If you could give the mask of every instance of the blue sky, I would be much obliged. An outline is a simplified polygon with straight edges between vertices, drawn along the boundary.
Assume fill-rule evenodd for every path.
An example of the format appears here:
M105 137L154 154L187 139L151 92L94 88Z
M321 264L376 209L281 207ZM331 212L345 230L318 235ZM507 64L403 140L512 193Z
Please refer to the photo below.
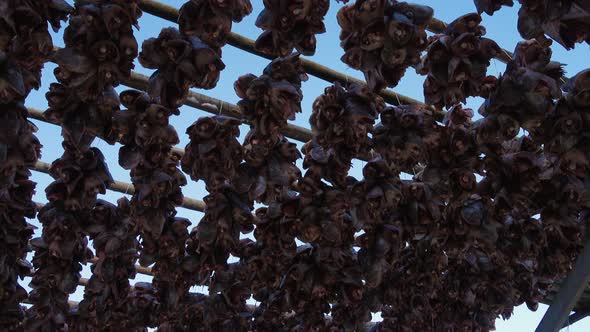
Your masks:
M226 67L216 88L211 90L199 92L234 103L238 101L233 89L233 82L241 75L248 73L260 74L269 61L250 54L228 45L223 50L223 57ZM326 18L327 33L318 36L316 55L310 58L315 61L351 76L362 78L362 73L348 67L339 60L343 52L339 45L339 36L340 29L336 21L336 12L343 5L332 0L330 10ZM483 24L488 30L487 36L493 39L506 49L512 51L517 42L521 40L516 28L518 5L513 8L504 8L493 16L483 15ZM472 0L416 0L412 2L428 5L434 8L436 17L446 22L450 22L461 15L476 11ZM508 321L497 320L497 331L503 332L514 331L533 331L546 309L542 304L534 314L524 306L517 308L512 319ZM586 68L589 51L588 45L578 44L575 50L567 51L560 45L553 43L554 60L566 63L567 75L572 75ZM34 121L39 128L38 136L44 145L42 161L51 162L62 155L60 131L58 127L38 121ZM329 83L311 76L309 81L303 84L303 114L299 114L294 124L309 127L307 119L311 113L311 104ZM43 72L42 87L37 91L33 91L27 100L27 106L45 110L47 103L44 96L48 89L50 83L55 81L53 74L54 64L48 63ZM176 127L181 139L180 146L184 147L189 142L185 132L186 128L200 117L208 114L192 108L182 107L180 116L173 117L172 122ZM410 68L395 91L419 100L424 100L422 89L423 77L419 76ZM144 13L139 22L141 29L135 33L140 42L148 38L156 36L162 28L172 26L172 23ZM129 173L118 166L117 161L119 145L111 146L97 138L95 145L101 149L105 155L114 178L123 181L129 182ZM254 25L257 14L262 10L262 0L251 0L254 8L253 13L238 24L234 24L233 31L254 39L260 34L261 30ZM52 180L48 175L33 172L33 180L38 182L35 201L46 202L44 189ZM206 194L202 183L191 182L183 190L186 197L201 198ZM179 208L179 216L189 218L195 225L202 216L200 213ZM498 61L493 61L487 73L496 75L504 71L505 65ZM569 331L590 331L590 318L571 327ZM468 100L467 106L477 110L482 100L478 98L472 98ZM355 163L351 174L358 178L363 165L360 161ZM179 8L186 0L166 0L167 4ZM54 43L58 46L64 46L61 37L62 30L54 36ZM109 192L104 198L113 202L122 194ZM136 71L149 75L153 71L143 69L136 60ZM80 299L83 292L80 287L72 299ZM89 270L87 266L84 270L84 276L89 277ZM247 131L247 127L242 127L242 138ZM124 91L126 87L119 87L118 91ZM140 280L150 280L140 275Z

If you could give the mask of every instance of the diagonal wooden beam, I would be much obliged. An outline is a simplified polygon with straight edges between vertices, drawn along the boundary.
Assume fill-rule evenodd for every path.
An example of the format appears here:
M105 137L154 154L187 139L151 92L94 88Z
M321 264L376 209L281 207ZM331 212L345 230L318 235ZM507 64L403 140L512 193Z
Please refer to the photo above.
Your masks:
M589 239L583 250L579 255L576 260L574 267L562 284L559 290L538 326L536 332L558 332L564 324L578 300L590 282L590 241Z

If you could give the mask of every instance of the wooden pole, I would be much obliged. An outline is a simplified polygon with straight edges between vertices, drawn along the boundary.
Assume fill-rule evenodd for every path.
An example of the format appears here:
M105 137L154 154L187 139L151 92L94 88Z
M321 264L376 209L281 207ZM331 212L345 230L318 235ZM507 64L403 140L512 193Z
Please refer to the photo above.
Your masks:
M132 195L136 192L133 184L119 181L115 180L112 184L109 185L108 189L117 192ZM191 210L202 212L204 212L205 208L205 204L203 201L190 198L184 197L181 207ZM38 161L33 169L42 173L49 174L51 165L42 161Z
M364 81L354 78L317 63L301 57L303 66L307 73L330 83L337 82L345 83L352 82L363 84L367 84ZM178 13L178 9L163 3L152 0L140 0L140 8L145 12L169 21L177 24ZM228 36L228 44L252 54L268 59L272 59L273 57L256 50L254 46L254 41L244 36L231 32ZM383 90L380 94L387 103L394 105L416 104L425 105L424 103L409 97L397 93L391 90ZM444 116L444 111L433 109L439 115L441 120Z
M238 106L219 99L214 98L194 91L189 91L188 98L184 104L193 108L199 109L206 112L214 114L220 114L237 118L242 120L242 114ZM312 135L311 130L303 127L291 124L289 124L280 131L286 136L293 139L304 143L312 139ZM145 75L132 71L130 78L122 80L122 84L131 88L143 91L147 91L149 84L149 78Z
M29 113L29 117L36 120L50 124L57 125L55 126L60 126L60 124L54 121L52 121L48 119L44 116L44 112L37 109L32 108L28 107L30 108L27 108ZM175 153L181 155L179 156L183 156L185 152L184 149L179 148L177 147L173 147L172 150ZM99 138L103 138L101 137L99 136Z
M192 91L190 91L187 100L185 101L185 105L213 114L221 114L241 119L242 117L242 113L237 105L218 99ZM306 142L312 139L312 132L308 129L300 126L289 124L281 132L286 136L301 142ZM129 87L140 90L147 91L149 78L146 76L132 71L131 77L122 81L123 84Z
M335 81L344 82L349 81L363 83L365 82L349 77L346 75L314 62L306 59L302 59L304 67L308 73L331 83ZM173 7L155 0L140 0L140 6L143 11L171 22L176 23L178 16L178 10ZM231 32L228 37L228 44L245 51L265 58L270 59L271 57L255 49L253 40L241 35ZM381 94L387 102L394 105L405 104L423 103L408 97L396 94L393 90L384 90ZM449 24L438 19L433 18L427 27L427 30L434 33L443 33ZM495 58L504 63L509 62L513 57L513 53L503 48L502 52ZM567 78L563 77L561 81L566 82Z
M444 32L449 24L435 18L433 18L427 27L427 30L431 32L439 34ZM502 48L502 52L495 58L498 60L504 63L508 63L513 57L513 53L507 50L503 49Z

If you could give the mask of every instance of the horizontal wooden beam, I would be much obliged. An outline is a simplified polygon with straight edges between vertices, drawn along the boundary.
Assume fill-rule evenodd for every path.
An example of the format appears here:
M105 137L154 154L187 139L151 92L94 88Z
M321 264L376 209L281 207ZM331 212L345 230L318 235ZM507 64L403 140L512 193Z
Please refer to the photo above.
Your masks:
M212 97L190 90L184 105L214 114L220 114L237 118L243 120L241 111L237 105ZM312 134L311 130L303 127L291 124L289 124L280 131L285 136L304 143L312 139ZM149 84L149 78L145 75L132 71L130 77L122 80L122 84L131 88L143 91L147 91ZM59 48L55 48L55 50L59 50Z
M125 194L134 195L135 191L133 184L115 180L112 184L109 185L108 189L117 192ZM194 199L192 198L184 197L181 207L191 210L202 212L204 212L205 208L205 204L203 201ZM35 166L34 170L42 173L49 174L50 170L51 164L42 161L38 161Z
M448 24L440 20L433 18L429 25L427 26L427 30L434 33L443 33L447 27ZM501 62L506 64L514 58L514 53L503 48L501 48L502 52L497 55L495 59ZM561 84L567 83L569 79L565 76L560 77Z
M187 106L201 110L213 114L220 114L241 119L243 118L241 111L237 105L199 93L191 90L188 95L188 99L183 103ZM312 131L303 127L291 124L289 124L280 131L286 136L293 139L304 143L312 139ZM147 91L149 83L149 78L145 75L133 71L129 79L125 79L121 82L127 86L138 90Z
M439 34L444 32L447 28L448 24L438 19L434 18L433 18L427 28L428 31ZM513 53L505 49L502 49L502 52L496 56L495 60L496 59L504 63L507 63L513 59Z
M60 126L60 124L47 118L44 116L44 112L40 110L34 108L28 107L29 117L36 120L50 124L57 125L55 126ZM185 152L184 149L182 149L177 147L173 147L172 150L173 152L182 156L183 156ZM99 138L104 138L99 136Z
M302 64L307 73L330 83L337 82L345 83L352 82L366 84L364 81L352 77L315 62L301 57ZM143 11L171 22L176 23L179 14L178 10L172 6L153 0L140 0L140 6ZM253 40L234 32L230 32L227 39L228 44L252 54L268 59L274 58L255 49ZM380 94L387 103L394 105L416 104L425 105L424 103L412 98L397 93L391 90L383 90ZM440 118L444 117L444 111L433 109L436 113L440 113Z

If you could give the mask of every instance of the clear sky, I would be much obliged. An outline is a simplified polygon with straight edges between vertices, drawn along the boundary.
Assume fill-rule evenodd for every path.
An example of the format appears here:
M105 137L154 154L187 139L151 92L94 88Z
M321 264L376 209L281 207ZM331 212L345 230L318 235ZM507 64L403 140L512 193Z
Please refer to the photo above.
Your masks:
M268 61L228 45L223 50L223 57L226 67L216 88L212 90L199 92L234 103L239 100L233 89L233 83L237 77L246 73L260 74ZM339 45L339 36L340 28L336 21L336 13L342 4L331 0L331 7L326 19L327 33L318 36L317 51L312 60L357 78L362 78L362 73L348 67L339 60L343 52ZM513 8L504 8L493 16L483 15L483 24L488 30L487 36L497 41L499 45L511 51L521 39L516 28L518 5ZM450 22L461 15L476 11L472 0L415 0L412 2L428 5L434 8L436 17L446 22ZM517 308L512 319L508 321L497 320L497 331L503 332L524 331L533 331L542 317L547 307L542 305L536 313L531 312L524 306ZM553 59L567 64L566 69L568 77L588 67L589 46L578 44L575 50L567 51L555 42ZM44 145L42 161L51 162L62 155L61 140L59 127L34 120L39 129L38 136ZM310 80L303 84L303 114L298 115L295 124L308 127L308 118L311 113L311 104L329 83L311 76ZM157 36L162 28L172 26L172 23L144 13L139 22L141 29L135 33L139 43L148 38ZM45 110L47 103L44 96L48 89L50 83L55 81L53 74L55 65L48 63L43 72L42 87L37 91L33 91L27 100L27 106ZM395 91L401 94L420 100L424 99L422 91L423 77L419 76L410 68ZM119 145L111 146L103 141L97 139L95 143L105 154L113 177L119 180L129 182L129 173L118 166L117 160ZM188 137L185 133L186 128L200 117L208 114L195 109L183 107L180 115L173 118L171 123L177 127L183 148L188 142ZM260 34L261 30L254 25L257 14L262 10L262 0L251 0L254 8L253 13L238 24L234 24L233 31L254 39ZM33 172L33 180L38 182L37 193L34 198L38 202L46 202L44 189L52 180L48 175ZM206 195L203 183L190 182L183 190L186 197L201 198ZM203 214L179 208L179 216L189 218L195 225ZM569 327L570 331L590 331L590 318ZM498 74L504 71L505 65L498 61L493 61L488 70L488 74ZM467 106L477 110L482 101L478 98L470 98ZM178 9L186 0L160 0ZM363 162L356 162L351 174L359 178ZM53 35L55 45L64 46L61 37L63 30ZM103 198L114 202L122 194L109 192ZM149 75L153 71L143 69L136 60L136 71ZM72 299L79 300L83 292L80 287ZM89 270L87 266L84 270L84 276L89 277ZM247 131L245 126L242 130L242 138ZM137 279L150 280L143 275ZM123 91L126 87L119 87L118 91ZM192 290L199 291L199 287Z

